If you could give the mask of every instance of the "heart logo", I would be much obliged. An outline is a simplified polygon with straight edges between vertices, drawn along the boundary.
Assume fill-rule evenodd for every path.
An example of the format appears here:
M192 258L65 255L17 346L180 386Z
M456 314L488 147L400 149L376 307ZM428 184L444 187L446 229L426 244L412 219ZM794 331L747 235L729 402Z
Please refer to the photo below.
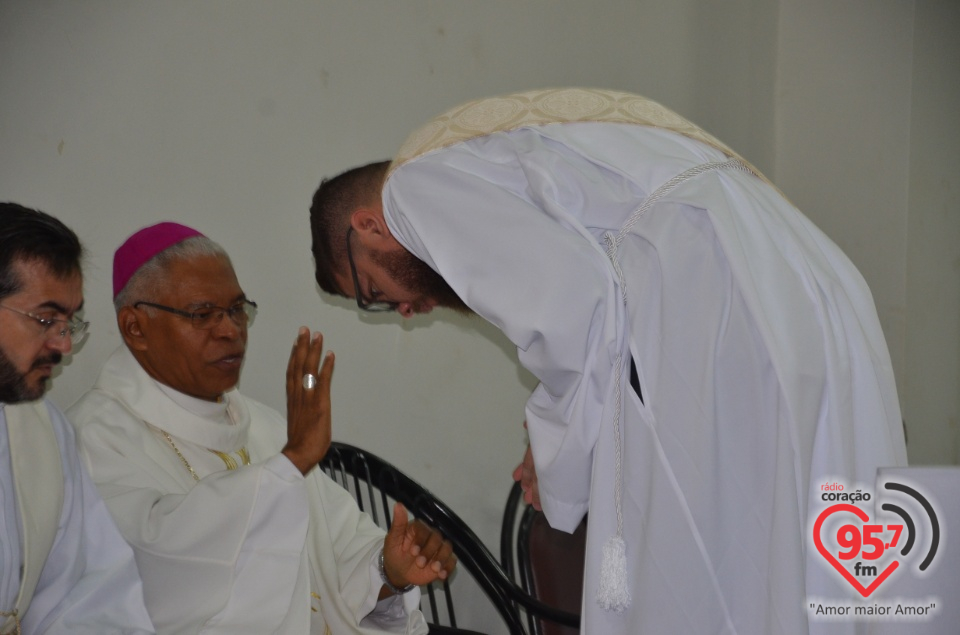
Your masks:
M869 515L857 506L843 503L833 505L823 510L817 518L813 531L814 542L819 553L864 597L871 595L899 566L899 560L893 559L881 572L876 565L866 564L862 561L873 562L881 558L887 548L895 547L904 525L887 525L887 531L894 532L890 542L885 542L877 534L884 533L883 525L869 524ZM841 526L836 534L837 552L836 557L824 544L821 534L824 523L832 516L841 513L852 513L860 520L859 524L848 523ZM855 560L858 556L864 560L853 563L855 573L874 579L865 587L842 561Z

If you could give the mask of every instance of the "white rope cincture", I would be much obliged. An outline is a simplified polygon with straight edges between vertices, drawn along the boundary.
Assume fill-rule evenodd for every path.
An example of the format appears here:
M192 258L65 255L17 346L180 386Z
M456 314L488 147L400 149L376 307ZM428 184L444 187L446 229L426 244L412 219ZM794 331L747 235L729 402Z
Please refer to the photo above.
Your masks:
M615 535L609 538L603 548L600 576L596 597L597 604L605 610L620 613L630 605L631 599L627 578L626 555L626 546L623 536L622 485L622 386L623 370L622 351L618 351L616 361L616 378L614 431L615 435L615 484L614 493L617 522ZM727 160L704 163L682 172L659 187L633 212L614 237L610 232L605 233L606 254L617 276L621 291L623 306L627 305L627 287L618 256L618 248L632 228L655 203L683 182L709 171L721 169L738 169L753 174L752 170L739 159L732 158Z
M618 352L616 362L616 375L617 379L615 397L615 486L614 493L617 521L616 534L608 539L603 548L600 576L596 597L598 604L605 610L619 613L629 606L631 601L626 569L626 547L623 536L622 491L622 436L620 428L620 421L622 409L622 391L621 387L622 367L622 354Z
M649 196L643 202L631 215L619 230L616 236L612 236L610 232L605 233L604 239L607 248L606 253L616 271L621 287L624 305L626 305L626 283L617 256L618 248L632 228L647 211L660 199L685 181L706 172L721 169L737 169L753 174L752 170L738 158L732 158L722 161L717 161L701 164L687 170L672 178L658 188Z

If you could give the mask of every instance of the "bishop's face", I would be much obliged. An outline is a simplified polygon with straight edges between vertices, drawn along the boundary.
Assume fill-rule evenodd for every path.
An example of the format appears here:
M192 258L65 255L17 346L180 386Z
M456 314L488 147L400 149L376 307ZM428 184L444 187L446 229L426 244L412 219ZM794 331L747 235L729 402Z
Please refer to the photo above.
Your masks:
M247 340L247 324L239 324L227 315L209 329L197 328L188 317L142 306L135 310L136 320L132 327L140 330L131 337L125 334L126 340L143 367L153 378L178 391L201 399L215 401L225 392L238 384ZM156 303L189 313L208 307L232 308L247 299L227 259L217 256L201 256L177 261L170 266L166 278L170 283L154 291L152 297L135 299Z

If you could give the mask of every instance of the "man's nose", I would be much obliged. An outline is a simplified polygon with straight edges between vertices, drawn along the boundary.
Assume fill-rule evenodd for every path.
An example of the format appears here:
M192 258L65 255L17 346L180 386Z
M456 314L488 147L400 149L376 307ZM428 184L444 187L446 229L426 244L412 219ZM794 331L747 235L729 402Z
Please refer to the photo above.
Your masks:
M238 339L247 327L239 325L225 312L220 315L219 322L211 329L215 337L234 339Z
M57 332L51 334L51 336L47 338L46 344L47 348L57 351L64 355L68 355L72 351L73 343L70 333L68 332L62 333Z

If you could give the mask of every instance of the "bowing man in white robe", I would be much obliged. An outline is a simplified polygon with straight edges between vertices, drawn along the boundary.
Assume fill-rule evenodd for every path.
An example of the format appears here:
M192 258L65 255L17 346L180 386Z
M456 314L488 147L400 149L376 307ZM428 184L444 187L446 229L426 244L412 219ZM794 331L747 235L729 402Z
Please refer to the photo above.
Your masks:
M330 442L329 388L334 359L328 353L319 371L322 339L301 328L287 374L288 418L236 391L252 306L240 288L228 258L216 244L184 226L164 222L140 231L117 251L114 267L119 327L126 343L107 360L93 388L69 409L77 430L81 453L124 537L133 547L144 582L146 605L160 633L248 634L423 633L428 629L418 607L419 585L447 575L455 562L447 543L419 521L408 524L405 510L395 512L395 526L387 536L359 509L351 496L315 467ZM416 542L422 563L409 548ZM313 385L302 381L309 373Z
M850 596L811 544L809 510L828 479L872 487L877 468L906 463L899 407L889 357L869 289L844 254L750 165L714 138L661 106L633 94L559 88L468 102L437 117L409 137L392 164L370 164L320 184L311 211L317 282L328 292L356 298L361 308L395 310L408 317L441 306L470 309L499 327L516 344L520 362L541 381L525 407L531 447L519 475L554 527L571 532L589 510L582 621L585 634L687 633L762 634L856 631L854 622L827 624L808 621L806 598Z
M154 632L144 605L142 587L132 552L123 540L77 454L73 430L54 404L42 398L54 369L83 336L87 325L75 316L83 303L80 242L71 230L47 214L10 203L0 204L0 634L140 635Z

